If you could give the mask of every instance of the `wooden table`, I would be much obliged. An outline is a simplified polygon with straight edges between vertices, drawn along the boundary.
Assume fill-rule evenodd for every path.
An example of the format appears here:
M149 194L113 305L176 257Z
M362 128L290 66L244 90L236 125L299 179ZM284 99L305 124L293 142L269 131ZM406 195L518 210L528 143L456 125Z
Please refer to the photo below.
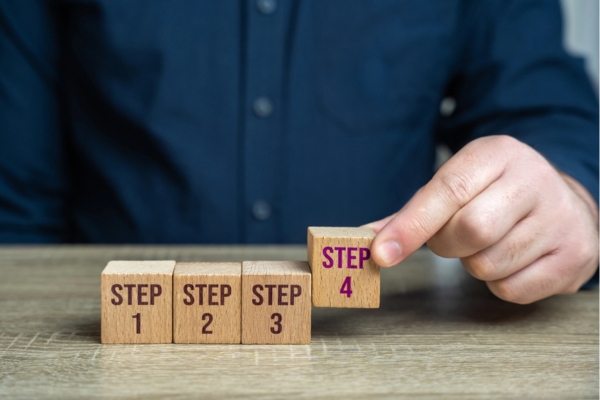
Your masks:
M306 259L305 247L194 247L70 246L66 247L0 247L0 398L75 398L128 397L159 398L246 398L337 397L349 399L377 398L424 398L437 397L456 399L483 398L511 399L534 398L598 398L598 290L583 292L570 296L559 296L528 306L513 305L494 298L482 283L470 278L455 261L442 260L423 250L398 267L382 271L382 300L380 309L313 309L312 344L304 346L196 345L99 345L100 317L100 273L109 259L171 259L191 261Z

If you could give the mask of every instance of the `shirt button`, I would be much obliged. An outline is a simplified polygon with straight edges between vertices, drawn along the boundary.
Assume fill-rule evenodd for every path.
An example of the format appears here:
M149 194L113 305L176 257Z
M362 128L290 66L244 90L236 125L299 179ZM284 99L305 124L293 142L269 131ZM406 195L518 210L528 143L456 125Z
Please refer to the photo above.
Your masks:
M265 118L271 115L273 111L273 104L269 98L265 97L259 97L254 100L253 105L253 110L256 116L263 118Z
M274 13L277 8L277 0L257 0L256 2L256 6L257 8L262 14L267 15Z
M270 217L272 212L271 207L269 203L263 200L258 200L253 203L252 209L252 214L258 221L262 221L266 220Z

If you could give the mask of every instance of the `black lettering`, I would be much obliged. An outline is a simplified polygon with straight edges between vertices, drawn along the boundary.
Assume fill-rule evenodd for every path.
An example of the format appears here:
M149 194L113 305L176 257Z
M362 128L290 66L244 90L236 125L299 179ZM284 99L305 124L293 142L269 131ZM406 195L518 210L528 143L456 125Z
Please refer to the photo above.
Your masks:
M137 285L133 284L125 284L124 287L127 288L128 292L128 305L132 305L132 289Z
M261 285L254 285L252 289L253 292L256 297L256 299L252 299L252 303L257 306L259 306L263 304L263 296L259 293L259 289L261 291L263 290L263 286Z
M138 284L137 288L138 288L137 294L138 300L138 305L148 305L148 302L146 301L142 301L142 299L145 295L146 297L148 293L141 290L148 287L148 284Z
M223 305L224 305L225 299L225 297L229 297L231 295L232 291L231 286L227 284L223 284L222 286L221 284L220 304Z
M299 285L291 285L290 305L294 306L294 299L301 296L302 292L301 286Z
M197 284L195 285L199 290L199 305L202 306L204 305L203 299L204 289L208 286L205 284Z
M278 285L278 303L276 304L284 306L288 305L288 303L283 301L283 297L287 297L287 292L284 292L283 289L286 289L290 286L288 285Z
M192 291L193 291L194 287L192 284L185 284L183 287L183 291L186 296L188 296L189 299L183 299L183 303L186 305L193 305L194 301L194 298L192 293L189 292Z
M275 285L265 285L265 286L268 290L268 305L273 305L273 289L277 286Z
M209 296L208 301L208 305L219 305L219 303L217 301L213 301L214 298L218 296L218 294L216 290L217 289L219 285L217 284L209 284L208 287ZM214 292L213 290L214 288Z
M162 289L161 285L157 284L151 284L150 287L150 304L153 305L155 304L155 297L159 297L162 293Z
M117 300L113 299L111 299L111 303L114 305L121 305L123 301L123 300L122 296L118 293L117 293L116 289L121 290L123 290L123 287L119 284L113 284L111 288L111 292L117 297Z

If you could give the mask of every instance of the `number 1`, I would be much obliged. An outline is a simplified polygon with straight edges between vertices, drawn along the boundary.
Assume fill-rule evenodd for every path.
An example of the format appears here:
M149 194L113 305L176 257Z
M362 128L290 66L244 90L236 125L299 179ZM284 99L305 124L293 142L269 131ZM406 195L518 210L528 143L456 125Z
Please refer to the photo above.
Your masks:
M341 295L342 294L346 294L346 298L350 298L352 293L351 282L351 277L349 276L347 276L344 280L340 290Z
M132 316L133 319L136 319L136 334L140 334L141 332L141 317L140 313L138 313Z

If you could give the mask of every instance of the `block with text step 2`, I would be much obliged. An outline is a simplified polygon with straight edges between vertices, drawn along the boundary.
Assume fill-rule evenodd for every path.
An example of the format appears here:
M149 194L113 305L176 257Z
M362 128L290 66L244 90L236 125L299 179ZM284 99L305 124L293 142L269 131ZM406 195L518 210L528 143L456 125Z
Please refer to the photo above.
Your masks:
M193 263L176 263L173 281L173 343L214 343L229 344L240 343L241 339L241 263L197 262Z

